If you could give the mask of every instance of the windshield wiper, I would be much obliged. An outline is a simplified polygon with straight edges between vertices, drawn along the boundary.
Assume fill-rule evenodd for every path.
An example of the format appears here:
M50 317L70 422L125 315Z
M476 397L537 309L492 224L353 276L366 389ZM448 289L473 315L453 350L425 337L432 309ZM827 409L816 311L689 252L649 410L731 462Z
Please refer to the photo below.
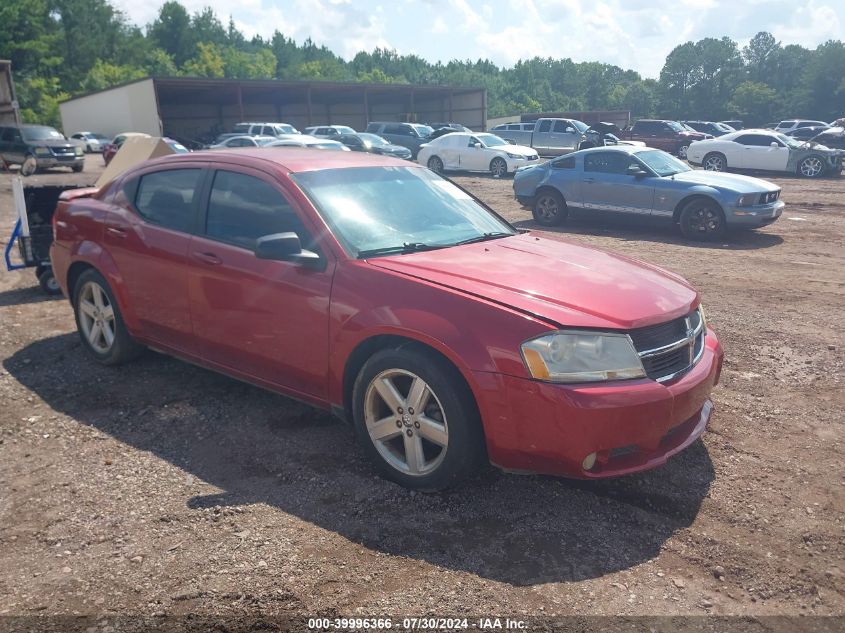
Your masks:
M444 247L439 245L432 245L420 242L406 242L401 245L397 245L361 250L357 254L357 258L366 258L371 256L393 254L402 254L439 249Z
M503 232L488 232L477 236L459 241L453 244L455 246L480 242L512 236L514 234Z

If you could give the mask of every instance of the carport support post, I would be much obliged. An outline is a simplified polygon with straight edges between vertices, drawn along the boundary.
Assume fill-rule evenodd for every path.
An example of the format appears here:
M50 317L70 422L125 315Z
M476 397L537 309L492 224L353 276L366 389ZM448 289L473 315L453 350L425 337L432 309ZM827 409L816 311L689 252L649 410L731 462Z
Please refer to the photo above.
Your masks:
M416 123L415 102L415 95L414 90L415 89L411 88L410 95L410 113L409 111L410 118L410 122Z
M450 90L448 97L448 106L449 108L447 121L452 122L453 120L453 90Z
M237 95L240 121L244 121L244 114L242 94L242 87L239 82L237 85Z
M309 85L306 92L307 115L308 121L308 126L311 126L313 122L312 119L312 95L311 86Z
M369 122L370 118L370 113L368 95L368 91L366 86L363 91L364 113L364 124L363 128L365 129Z

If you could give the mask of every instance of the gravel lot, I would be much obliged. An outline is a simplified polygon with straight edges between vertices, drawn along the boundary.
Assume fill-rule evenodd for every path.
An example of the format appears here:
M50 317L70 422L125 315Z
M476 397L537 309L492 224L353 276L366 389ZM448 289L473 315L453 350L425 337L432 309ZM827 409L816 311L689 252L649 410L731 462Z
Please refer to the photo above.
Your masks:
M845 479L843 362L845 346L845 177L818 181L778 178L787 207L783 218L763 230L736 235L723 245L686 243L672 227L606 217L573 219L559 230L575 241L637 257L681 273L701 291L709 320L724 344L727 359L709 432L702 440L658 470L613 481L588 483L487 471L462 489L435 495L414 494L378 478L353 443L350 430L327 415L287 399L152 352L123 368L99 368L83 354L67 301L43 297L30 270L0 276L0 615L178 616L193 613L225 618L230 626L247 625L258 617L355 616L622 614L845 615ZM512 197L510 179L457 175L457 180L518 226L534 228L531 217ZM103 161L94 155L82 175L56 172L31 178L31 182L91 182ZM0 173L0 231L5 239L12 227L11 176Z

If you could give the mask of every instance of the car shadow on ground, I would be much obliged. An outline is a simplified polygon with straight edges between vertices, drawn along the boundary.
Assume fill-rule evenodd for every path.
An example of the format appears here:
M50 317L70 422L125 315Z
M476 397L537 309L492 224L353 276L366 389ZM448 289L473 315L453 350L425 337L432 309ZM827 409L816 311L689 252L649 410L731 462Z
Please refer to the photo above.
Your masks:
M698 242L684 238L680 233L679 227L669 220L661 218L634 218L617 214L593 211L570 211L569 217L559 226L547 227L541 225L532 219L515 221L511 223L518 228L568 234L591 235L617 238L628 241L648 241L714 250L754 250L773 247L783 243L783 239L780 235L752 230L739 230L729 231L723 239L713 242Z
M209 507L262 503L331 531L372 550L425 561L438 566L520 586L595 578L652 560L677 531L692 525L714 477L714 467L703 444L699 441L657 470L615 480L586 483L547 477L507 475L491 468L459 489L437 494L414 494L378 477L354 442L349 427L328 415L305 405L152 352L125 367L103 368L88 359L75 333L37 340L2 362L8 373L58 411L141 451L147 451L223 491L219 494L195 497L185 494L186 513Z
M48 295L37 285L27 288L21 288L3 291L0 291L0 307L45 302L63 299L62 294L52 295Z

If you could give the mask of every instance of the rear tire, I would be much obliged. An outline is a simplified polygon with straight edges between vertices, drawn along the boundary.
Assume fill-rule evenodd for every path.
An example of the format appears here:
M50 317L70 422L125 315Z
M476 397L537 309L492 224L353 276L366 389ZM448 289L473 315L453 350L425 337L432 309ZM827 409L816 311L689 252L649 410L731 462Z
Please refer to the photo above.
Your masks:
M439 175L442 175L444 171L444 166L442 160L437 156L431 156L427 162L427 165L430 170Z
M537 195L534 202L532 213L535 221L542 226L558 226L565 220L568 215L568 209L566 203L560 193L552 189L543 189Z
M724 213L719 205L713 201L703 198L696 198L685 204L680 215L680 230L687 239L698 241L715 241L723 238L726 232L726 225Z
M125 326L118 304L106 279L94 269L88 269L79 276L72 292L73 304L77 327L83 346L96 361L104 365L115 365L127 362L137 357L145 349L132 339Z
M702 163L704 170L722 172L727 170L727 161L725 156L720 153L713 152L704 156Z
M427 351L404 347L377 351L363 366L353 386L353 419L357 437L371 461L384 477L408 488L430 492L452 487L472 475L485 461L484 439L477 407L458 370L444 359Z
M677 151L677 155L680 159L685 160L687 159L687 154L689 146L689 144L685 144L681 146L680 146Z

